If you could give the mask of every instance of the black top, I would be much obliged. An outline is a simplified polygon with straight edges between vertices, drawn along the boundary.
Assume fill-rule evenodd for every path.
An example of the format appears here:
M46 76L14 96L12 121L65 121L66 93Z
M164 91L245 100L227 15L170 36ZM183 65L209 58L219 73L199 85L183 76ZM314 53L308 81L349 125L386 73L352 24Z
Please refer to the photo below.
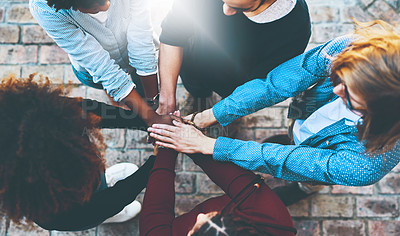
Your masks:
M137 196L147 185L149 173L153 166L155 159L154 157L150 157L146 163L134 173L123 180L119 181L113 186L94 193L90 200L86 203L82 205L78 205L65 212L61 212L53 217L50 222L35 222L41 227L47 230L70 231L86 230L97 226L110 217L111 217L118 213L126 206L133 202Z
M90 200L82 205L77 205L71 208L67 211L61 212L51 217L51 222L35 222L41 227L47 230L72 231L84 230L95 227L107 219L113 216L119 212L126 206L134 201L139 193L146 187L148 181L149 173L153 166L156 157L151 156L144 165L139 168L136 172L124 179L117 182L114 186L107 188L105 183L104 173L100 173L102 176L102 183L99 188L92 196ZM83 99L83 101L77 100L80 101L84 112L90 112L98 115L103 118L98 128L128 128L145 130L148 126L132 111L126 111L123 109L92 100Z
M203 88L210 88L224 97L228 96L238 86L252 79L265 77L268 72L278 65L287 60L302 53L306 48L311 32L310 20L307 6L305 0L298 0L291 12L282 18L272 22L259 24L252 21L241 13L230 16L224 15L222 7L224 2L213 0L176 0L171 10L162 23L162 33L159 40L165 44L184 47L184 57L181 72L181 76L184 82L188 79L202 81Z

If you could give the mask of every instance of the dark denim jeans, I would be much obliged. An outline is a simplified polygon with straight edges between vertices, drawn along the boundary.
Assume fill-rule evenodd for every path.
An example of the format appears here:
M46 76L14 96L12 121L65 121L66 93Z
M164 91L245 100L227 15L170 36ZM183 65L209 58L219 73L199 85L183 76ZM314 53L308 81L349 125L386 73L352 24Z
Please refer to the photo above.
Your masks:
M89 87L95 88L98 89L104 89L102 85L97 83L95 83L93 82L93 78L88 72L84 72L78 71L72 66L73 71L78 80L83 84ZM138 92L141 97L144 97L144 89L141 83L139 75L136 74L136 72L134 72L130 75L133 82L134 82L136 86L135 90Z

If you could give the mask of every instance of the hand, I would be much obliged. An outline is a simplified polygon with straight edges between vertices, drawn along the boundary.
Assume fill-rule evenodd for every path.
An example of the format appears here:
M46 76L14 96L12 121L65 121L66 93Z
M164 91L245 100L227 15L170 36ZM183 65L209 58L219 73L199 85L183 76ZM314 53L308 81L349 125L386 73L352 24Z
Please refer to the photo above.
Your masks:
M149 121L148 126L152 126L154 124L172 124L172 117L171 119L170 115L159 115L157 114ZM148 134L147 139L147 143L151 143L151 144L155 145L156 140Z
M175 126L160 124L155 124L147 130L151 132L150 136L157 139L156 144L164 147L173 149L179 152L190 153L195 153L212 154L216 140L208 137L194 127L193 126L184 124L175 120L172 122Z
M201 112L196 115L195 114L195 118L193 121L197 127L201 128L205 128L217 123L217 121L212 111L212 108L211 108ZM191 120L193 115L194 114L187 115L189 116L184 117L184 119L189 120Z

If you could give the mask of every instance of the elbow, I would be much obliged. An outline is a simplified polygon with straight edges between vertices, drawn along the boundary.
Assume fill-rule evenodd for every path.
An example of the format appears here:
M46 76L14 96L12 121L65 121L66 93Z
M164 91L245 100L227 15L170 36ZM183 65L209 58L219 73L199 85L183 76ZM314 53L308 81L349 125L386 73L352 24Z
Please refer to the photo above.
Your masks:
M384 176L384 175L371 174L372 177L369 178L363 181L362 180L360 186L366 186L375 184L381 180Z
M349 171L345 172L343 171L335 172L337 171L331 172L329 173L327 177L332 181L332 184L334 184L346 186L365 186L372 185L376 183L384 177L386 173L379 173L378 171L374 170L370 169L372 170L365 171L361 171L353 172L349 173Z
M375 184L379 181L385 176L383 175L379 175L375 173L367 173L363 175L354 176L353 178L349 178L348 180L343 183L343 185L352 186L367 186Z

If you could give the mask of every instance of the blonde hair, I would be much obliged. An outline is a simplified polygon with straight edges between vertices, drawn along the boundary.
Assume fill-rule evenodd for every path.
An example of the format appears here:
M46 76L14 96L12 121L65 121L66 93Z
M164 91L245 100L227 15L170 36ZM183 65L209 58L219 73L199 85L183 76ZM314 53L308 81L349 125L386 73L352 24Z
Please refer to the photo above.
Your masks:
M359 28L355 31L356 39L332 61L332 77L338 77L355 93L366 101L367 107L367 113L364 117L363 124L359 126L359 138L366 141L366 145L367 152L376 153L382 153L392 148L400 137L400 33L396 31L394 27L380 20L377 20L365 23L355 21Z

